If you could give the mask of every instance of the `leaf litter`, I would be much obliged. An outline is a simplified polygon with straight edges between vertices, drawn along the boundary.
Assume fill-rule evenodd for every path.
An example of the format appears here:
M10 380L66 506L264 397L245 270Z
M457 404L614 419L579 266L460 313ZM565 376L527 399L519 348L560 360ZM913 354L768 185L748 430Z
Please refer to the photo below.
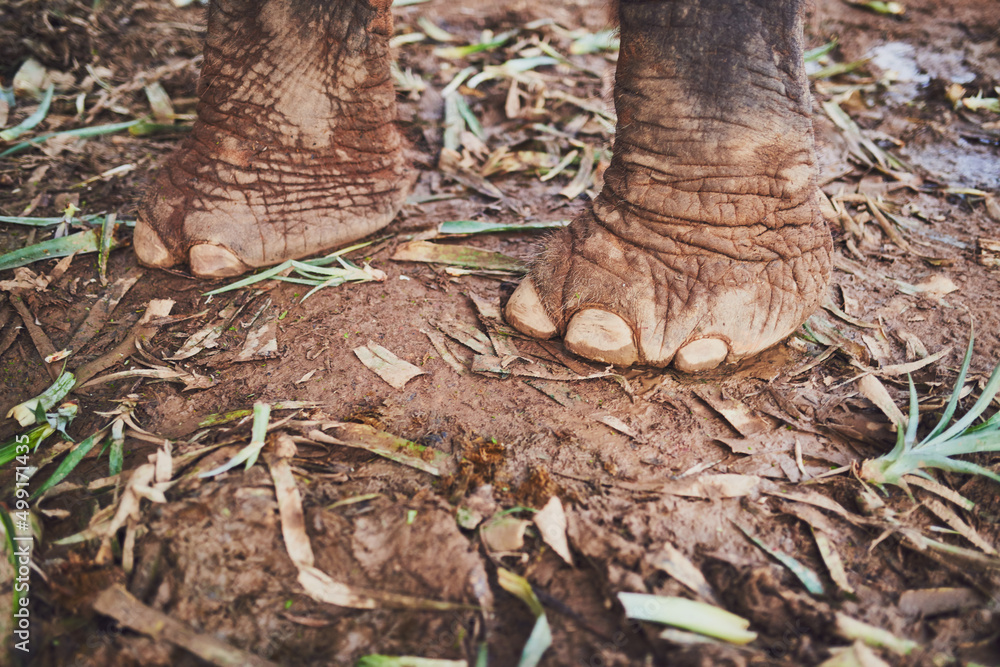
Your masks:
M509 101L512 98L516 100L516 115L519 120L529 118L538 111L550 112L553 105L559 105L560 111L579 115L590 127L596 126L596 118L607 120L610 116L595 96L588 98L577 89L569 88L572 92L558 89L558 80L565 70L558 69L559 65L553 65L551 60L541 60L544 57L560 62L560 53L575 53L578 51L602 60L606 57L603 54L613 57L614 41L611 34L587 36L593 32L572 36L561 26L551 23L538 28L521 27L513 34L498 40L494 34L481 35L477 28L474 39L467 39L471 32L463 31L462 24L436 21L436 25L444 26L448 32L445 33L458 41L449 43L449 45L474 45L476 48L467 51L473 60L456 62L456 68L444 77L447 83L454 71L459 71L468 61L473 63L472 71L464 75L467 83L476 74L485 71L485 65L499 68L498 70L490 70L490 75L501 72L500 78L488 79L482 76L476 84L491 95L498 95L501 103L505 95ZM914 329L932 350L939 350L935 355L914 353L924 363L919 365L907 365L917 360L908 356L907 364L896 363L900 350L894 337L900 336L901 333L898 327L903 323L890 317L886 317L883 323L882 314L887 311L879 308L869 307L867 302L862 310L854 310L846 305L840 312L846 315L850 311L853 322L832 311L833 316L847 322L847 328L838 324L840 338L828 336L827 331L835 328L831 325L819 332L826 336L825 340L832 343L827 345L827 350L833 350L828 356L819 359L822 349L808 348L813 355L812 360L819 360L809 367L798 366L801 369L798 381L801 384L793 386L796 391L801 389L804 396L813 397L821 394L824 387L831 388L832 395L828 398L842 400L840 411L859 413L859 419L871 419L863 413L861 406L865 400L851 395L855 390L857 380L851 380L850 376L859 372L868 372L883 382L891 396L898 390L895 378L910 373L915 375L917 386L925 386L933 393L941 380L935 376L942 376L946 371L940 364L950 356L946 345L942 345L938 337L928 336L926 327L918 326ZM558 144L533 145L523 151L524 146L512 144L506 152L498 152L499 148L507 148L506 146L496 147L498 142L507 142L496 133L495 117L488 114L489 107L479 95L472 95L471 88L461 89L464 104L456 101L457 115L462 118L464 135L461 133L458 135L459 160L466 166L466 159L471 156L472 162L467 163L467 166L462 167L462 177L479 188L489 191L487 179L497 177L497 182L505 191L500 193L509 199L513 196L508 194L508 182L499 180L505 174L514 174L518 176L530 176L532 173L540 179L543 175L553 174L550 180L560 179L559 190L574 178L574 173L579 176L581 171L586 172L587 169L580 169L580 158L586 151L583 149L591 141L583 134L575 134L575 130L563 133L577 143L570 143L565 137L558 138ZM840 199L838 203L855 224L858 233L849 235L849 240L866 259L865 271L858 270L856 273L844 273L849 280L864 275L871 279L871 285L889 284L896 294L912 294L922 300L925 294L931 301L947 295L945 293L952 288L944 281L923 281L924 276L916 277L883 267L887 266L883 256L878 253L885 252L897 260L901 249L904 255L915 254L914 249L925 252L918 248L918 243L933 238L922 233L933 231L929 222L923 222L924 218L919 218L923 227L911 227L916 218L910 214L900 213L893 202L880 199L871 189L857 190L861 197ZM561 374L560 379L542 382L565 382L594 375L588 371L580 371L578 366L566 365L576 376L556 368L555 359L561 363L562 360L542 346L536 344L512 339L499 328L483 321L485 332L480 338L486 352L474 352L491 358L489 364L483 366L487 373L502 376L517 374L512 369L527 368L529 372L541 372L551 376ZM689 481L669 479L669 484L664 484L662 479L657 481L657 484L642 480L633 470L611 472L617 452L614 452L614 446L605 446L606 459L595 455L599 465L604 465L611 478L601 478L595 472L587 472L585 476L578 471L568 473L602 480L593 487L575 487L585 489L591 488L610 490L609 493L625 492L643 494L642 498L657 499L656 502L667 502L663 498L684 498L665 491L662 494L654 489L685 489L676 482L690 484ZM854 116L858 134L856 137L860 157L855 156L855 165L874 166L886 178L891 180L890 186L902 185L905 188L907 183L915 183L886 158L883 158L885 165L878 159L879 156L870 151L870 147L862 140L868 139L885 152L885 147L891 144L880 133L871 130L870 117L860 114L847 98L838 98L837 104ZM990 561L975 560L970 553L953 548L946 542L952 536L937 532L937 540L922 537L919 532L913 533L912 531L926 528L915 517L923 517L925 521L930 516L922 512L895 519L897 523L892 526L892 539L898 538L901 544L912 550L915 546L922 545L929 551L935 551L960 560L961 563L977 564L976 567L987 567ZM727 392L724 399L734 401L739 406L747 408L749 415L758 417L765 415L764 422L768 423L767 428L747 434L737 428L742 438L727 438L731 442L741 441L741 444L734 446L733 451L740 455L749 454L752 457L764 453L767 436L774 432L767 416L773 413L765 411L758 412L758 399L743 391ZM901 644L873 633L870 623L860 627L849 622L841 622L839 631L845 637L866 637L871 644L883 646L878 653L883 656L915 650L908 644ZM849 85L868 74L852 68L849 65L858 60L847 59L843 64L833 61L834 47L828 47L826 57L831 59L824 66L834 65L835 69L829 71L824 75L833 77L822 84ZM799 450L808 463L811 453L818 451L818 442L823 440L823 437L815 436L817 440L795 439L794 434L791 441L787 440L783 431L775 435L776 444L780 444L780 454L790 457L790 452L794 449L797 454ZM955 475L937 476L942 481L919 479L920 485L938 485L938 495L951 492L951 498L947 501L957 503L956 506L962 512L970 511L970 502L957 492L953 491L947 485L955 484ZM796 419L821 421L830 415L830 404L821 400L812 405L796 402L801 412ZM733 497L748 499L757 498L757 491L768 495L771 491L770 485L748 479L757 476L732 476L734 489L746 483L747 494ZM874 329L877 325L882 331L873 337L881 342L877 354L860 342L862 337L848 327L861 326L862 321ZM565 402L586 411L590 401L594 401L594 393L581 388L578 392L575 389L568 390L564 398ZM853 521L861 521L861 525L871 527L891 525L890 516L876 515L875 518L865 517L847 510L841 505L837 504ZM948 522L955 523L956 526L979 525L971 523L966 515L957 515L962 520L961 524L954 522L954 517L935 505L937 511L931 519L948 527L949 530L958 530ZM368 509L373 502L385 497L377 494L359 494L349 504L343 504L340 508ZM566 503L569 521L571 527L578 507L586 502L598 502L585 492L580 496L583 500L571 500ZM537 124L546 125L561 133L566 126L575 121L571 118L569 122L555 116L547 118L545 116ZM375 429L378 433L398 432L415 438L407 441L414 444L421 442L409 432L399 428L399 422L385 425L384 429ZM600 70L602 62L573 60L574 65L579 69L569 71ZM627 410L617 416L625 424L635 424L642 428L650 427L644 420L636 419ZM736 413L729 413L736 420L732 421L723 415L727 425L723 424L722 428L736 427L738 425L752 429ZM466 368L470 362L458 347L459 355L452 354L455 362L452 369ZM521 65L516 61L529 58L539 58L539 60L527 62L539 63L538 69L517 71ZM433 73L426 74L426 69L415 65L416 76L425 73L428 88L438 85ZM551 52L540 47L532 31L537 30L541 35L544 30L544 40L551 40ZM41 322L47 322L44 309L32 302L30 319L34 322L36 313L41 319ZM702 489L701 495L696 495L693 502L698 503L701 508L721 501L706 503L704 498L716 497ZM634 522L645 515L641 511L621 512L628 522ZM659 442L643 443L633 442L628 445L644 451L644 456L649 456L644 448L658 446ZM433 29L422 26L425 34L437 41L445 41L442 33L435 33ZM114 380L127 378L130 376L113 374L97 376L95 379L107 378L105 384L110 385ZM567 436L564 453L577 446L576 433ZM136 370L156 370L159 374L168 372L162 368L174 373L182 371L179 367L173 369L157 364L158 368L137 369ZM696 569L701 559L698 551L684 550L691 555L689 560ZM479 155L474 150L474 143L469 137L477 137L487 150ZM753 618L754 629L762 629L766 623L766 615L758 614L760 618ZM135 538L137 527L123 527L126 532L125 544ZM661 461L661 463L651 463L642 465L657 465L656 470L668 477L669 470L662 470L662 460L650 456L649 461ZM920 403L922 407L931 406L943 400L935 395ZM860 448L858 451L870 452L873 442L864 443L852 442L852 445ZM948 301L953 304L956 297L964 297L969 290L961 280L959 283L964 287L956 296L949 296ZM907 311L905 317L923 316L924 306ZM975 93L959 97L959 100L970 100L971 104L962 104L963 108L969 109L977 104L972 100ZM601 159L597 146L594 147L594 170L598 172ZM566 156L574 154L563 166L562 171L552 174L552 169L563 161ZM643 528L633 523L621 527L622 534L628 535L628 530ZM555 139L557 135L543 130L533 130L537 135ZM935 251L925 253L929 259L938 260L945 254ZM187 359L175 361L183 361L185 364L200 363L197 354ZM821 512L833 512L833 520L840 522L842 515L838 514L837 510L823 509ZM963 392L974 390L975 382L964 382ZM496 247L504 250L509 244L503 242L495 245L489 245L491 253ZM803 554L795 554L799 558L805 559L811 553L811 549L803 547ZM322 277L317 275L308 276L321 284L330 276ZM293 438L306 439L308 431L300 430ZM831 89L818 87L820 100ZM149 84L146 82L132 89L141 93ZM874 248L872 241L879 238L884 247ZM971 491L963 488L963 492L978 499L974 488ZM450 340L439 339L445 349L452 344ZM61 343L61 338L50 330L51 339ZM820 532L829 534L832 543L836 542L834 534L825 529ZM981 115L988 113L988 106L985 102L982 106L987 107L977 111ZM505 342L515 341L517 343L513 348L504 347ZM623 381L637 382L635 377L622 376ZM618 579L610 590L622 590ZM820 548L820 556L824 564L829 560ZM130 353L132 359L138 360L143 357L135 352ZM562 465L553 465L557 472L566 471ZM621 553L628 553L627 545L630 543L625 540ZM135 487L138 489L153 489L152 485L142 485ZM565 405L553 403L552 409L563 409ZM290 470L293 479L299 474L293 466ZM322 577L310 581L318 585L323 584ZM982 207L982 199L973 199L975 205ZM530 535L528 544L529 548L525 553L532 555ZM531 157L529 153L544 154L546 157ZM928 259L915 255L919 261L930 263ZM914 488L920 489L916 480L909 482ZM510 224L511 231L517 231L518 224ZM867 370L860 369L853 362L861 363ZM132 376L136 381L144 378L139 374ZM530 74L530 78L518 78L521 74ZM529 361L537 355L541 357L540 361ZM74 347L60 344L58 347L72 349ZM845 551L845 556L851 558L853 552ZM560 632L557 624L553 624L554 632ZM420 46L429 50L435 47L433 45ZM48 442L39 451L40 454L48 447ZM724 470L730 469L727 463L722 463ZM845 368L842 364L852 364L853 368ZM798 495L802 495L802 489L810 487L799 487ZM874 206L870 206L864 197L869 198ZM697 479L697 471L691 474L690 477ZM455 88L457 92L462 87L460 82ZM727 409L733 407L731 404L722 404ZM394 349L398 349L394 344L385 344ZM610 410L602 408L601 413L608 413ZM726 436L722 431L711 433ZM687 461L683 467L692 469ZM549 219L549 216L539 216L539 219ZM935 357L932 361L925 361L927 357ZM791 391L787 386L779 391ZM839 385L846 380L851 380L848 384ZM558 217L564 214L557 213L551 217ZM679 446L690 446L686 441ZM853 577L853 572L848 572L847 577ZM498 109L502 115L507 109ZM528 444L519 444L519 447L528 447ZM515 169L508 172L507 165ZM902 190L889 190L901 194ZM587 411L590 413L597 413L596 409ZM690 432L697 433L697 429L689 429ZM881 213L884 220L879 219L878 213ZM59 443L50 449L58 449ZM127 437L128 429L122 431ZM574 125L574 127L583 127L583 124ZM474 175L484 180L475 180ZM46 429L51 428L46 420ZM212 438L212 433L203 437ZM608 434L605 437L614 437L614 434ZM537 49L534 53L526 49ZM546 585L540 585L540 589L545 589ZM515 159L509 159L507 156L515 156ZM580 385L566 385L575 388ZM578 398L572 398L573 391ZM892 498L885 502L892 504ZM299 378L301 371L294 375ZM522 256L520 253L515 253L516 257ZM878 367L870 367L877 362ZM822 493L827 491L820 486ZM695 588L686 586L689 591ZM844 247L840 240L838 246ZM332 447L342 447L341 445L332 445ZM846 482L844 477L838 481ZM941 515L949 517L946 521ZM943 188L939 192L945 195ZM985 540L989 535L981 536ZM834 570L830 570L832 579ZM301 448L304 444L301 441L299 445ZM676 640L680 635L673 635ZM965 196L965 195L948 195L948 196ZM571 480L569 477L559 479ZM806 343L807 346L812 346L812 343ZM682 519L683 513L677 516ZM577 41L583 39L578 46ZM490 169L498 169L490 173ZM843 261L840 266L847 265ZM570 480L567 484L575 484ZM675 447L671 442L668 446ZM462 278L471 281L472 278ZM561 432L558 437L564 437ZM600 572L600 575L605 575L605 572ZM410 64L406 69L411 70ZM722 411L715 414L722 415ZM602 580L602 584L609 583ZM299 613L300 617L307 617ZM893 153L896 149L890 148ZM622 476L618 479L613 476ZM227 426L233 423L227 422ZM539 584L531 584L538 587ZM486 344L485 339L490 341ZM410 350L405 350L409 354Z

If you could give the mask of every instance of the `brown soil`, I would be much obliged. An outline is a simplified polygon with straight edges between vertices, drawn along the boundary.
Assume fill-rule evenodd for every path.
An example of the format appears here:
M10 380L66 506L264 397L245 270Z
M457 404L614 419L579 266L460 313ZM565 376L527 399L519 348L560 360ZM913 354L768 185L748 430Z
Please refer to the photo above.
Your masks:
M264 463L210 480L189 479L166 492L167 504L144 504L131 574L125 574L118 547L108 564L96 564L100 539L60 548L52 542L83 530L96 512L115 503L120 490L86 491L86 483L109 474L106 457L87 456L60 493L42 501L45 536L34 556L41 575L32 578L32 665L203 664L181 647L125 629L90 608L97 592L120 581L141 601L200 632L282 664L350 664L370 653L474 660L482 641L488 644L491 665L515 665L534 623L530 610L496 583L499 566L528 578L546 610L555 640L541 664L817 664L847 642L833 628L836 611L915 641L923 648L906 657L876 649L890 664L940 664L942 657L1000 665L996 635L995 572L931 552L919 553L900 535L779 497L783 492L820 494L862 514L859 481L847 473L804 484L804 478L885 452L895 439L884 416L858 391L859 363L883 368L948 348L952 351L914 374L925 412L938 411L951 389L973 321L977 335L968 408L1000 356L997 271L980 264L979 240L1000 238L981 196L946 191L946 187L1000 191L998 115L954 110L944 92L954 81L992 97L1000 66L1000 10L979 0L907 2L904 17L882 16L837 0L817 0L808 17L807 46L838 38L837 63L890 51L898 60L875 59L850 76L817 82L815 116L824 188L829 196L860 191L883 196L906 222L907 252L869 221L858 234L833 224L839 260L830 300L865 328L820 311L849 342L811 366L825 348L804 334L750 362L697 378L638 369L619 377L570 382L454 371L421 331L449 321L483 329L470 294L500 304L516 286L516 275L451 275L435 265L390 261L396 247L446 220L522 221L571 218L587 201L559 196L575 170L544 183L527 171L489 179L507 195L498 203L437 169L444 103L439 92L466 63L434 56L432 43L404 44L398 59L429 82L420 96L403 96L401 116L422 173L415 196L381 241L350 256L387 272L386 281L322 289L302 303L305 287L285 283L206 298L210 285L178 274L146 270L93 341L71 357L70 368L103 355L124 339L152 298L174 298L173 317L145 347L157 360L176 352L186 337L239 307L213 348L171 365L215 380L205 389L133 378L80 391L80 415L69 431L78 441L105 424L116 399L138 394L137 421L144 429L174 441L174 457L213 442L236 439L201 463L202 468L227 461L249 438L248 419L211 428L191 443L206 416L266 402L300 400L318 403L295 417L358 421L445 453L452 468L439 478L353 448L300 442L294 465L318 569L351 586L469 604L462 611L354 610L316 602L301 588L283 542L273 483ZM0 81L6 83L28 55L74 78L40 130L116 122L149 113L142 85L157 77L181 114L192 113L203 11L166 2L84 4L25 0L0 6ZM131 219L142 188L177 138L120 134L0 159L0 214L54 216L71 200L87 212L112 211ZM657 625L627 621L614 596L621 591L693 596L660 566L665 545L676 547L701 570L720 605L749 619L758 639L745 647L662 639ZM577 68L542 69L550 96L538 117L508 119L503 111L510 80L498 79L463 92L484 128L487 149L546 150L532 122L564 128L580 111L550 94L563 91L600 106L613 56L572 56ZM512 0L490 6L436 1L396 10L397 32L416 32L422 15L467 42L547 18L568 29L606 27L603 2ZM540 508L554 494L565 504L574 566L567 566L532 530L515 553L490 553L477 532L455 524L459 507L485 514L520 507ZM90 254L47 287L21 296L57 350L66 344L103 290ZM0 409L43 391L51 379L24 329L0 357ZM819 104L834 96L868 135L907 163L901 180L851 161L849 144ZM998 544L996 483L953 473L934 477L978 503L974 512L957 510L987 543ZM877 515L950 544L973 548L963 537L929 530L944 522L892 486ZM374 340L425 372L398 391L360 364L353 349ZM736 524L819 572L827 593L818 598L738 531ZM684 473L759 476L750 494L678 491ZM539 237L516 233L470 237L462 243L528 259ZM916 590L970 588L974 603L941 611L904 604ZM551 345L513 338L518 351L574 373L601 372ZM843 560L854 595L837 594L809 526L826 533ZM269 358L234 361L248 336L267 322L276 330L277 349ZM155 443L127 438L124 477L156 449ZM920 81L885 84L885 62L914 63ZM542 24L517 38L544 37L563 54L571 41L564 31ZM130 249L112 252L107 275L118 280L136 265ZM600 150L611 136L592 120L575 137ZM0 252L36 241L23 227L7 226ZM105 99L94 117L74 118L76 95L90 85L86 109ZM906 376L881 376L898 405L905 405ZM953 281L952 293L910 290L932 279ZM136 169L76 188L77 183L124 164ZM516 56L513 44L484 58L494 65ZM751 415L749 425L724 414L737 402ZM474 352L450 340L450 349L468 366ZM89 66L113 92L83 81ZM10 473L4 470L2 502L13 498ZM4 441L18 432L10 419L0 427ZM15 313L0 336L22 323ZM329 507L367 493L370 500ZM846 202L856 219L864 205ZM571 147L552 137L553 152ZM918 502L935 497L915 488ZM53 261L31 267L45 274Z

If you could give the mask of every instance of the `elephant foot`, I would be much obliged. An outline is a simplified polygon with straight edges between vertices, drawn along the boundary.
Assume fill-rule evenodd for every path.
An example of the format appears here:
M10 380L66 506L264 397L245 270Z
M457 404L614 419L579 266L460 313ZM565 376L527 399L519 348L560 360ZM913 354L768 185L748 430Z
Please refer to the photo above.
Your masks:
M179 150L165 162L140 205L133 245L141 264L163 268L187 263L195 276L210 278L226 277L337 247L370 234L389 224L401 207L417 173L406 166L403 139L395 125L396 109L387 42L393 31L387 2L324 0L304 4L295 0L218 0L210 8L197 122Z
M681 372L699 372L758 353L784 339L796 329L823 300L830 270L830 235L820 220L812 225L790 227L780 232L758 228L739 245L759 247L758 257L742 259L735 253L706 250L703 243L685 243L647 232L643 239L619 237L599 220L601 214L613 219L620 216L600 198L593 208L551 239L530 275L522 281L506 305L505 314L509 323L524 334L545 339L561 334L566 348L587 359L623 366L642 364L663 367L671 364ZM674 238L684 238L692 229L674 229ZM720 245L733 239L718 239Z
M778 0L774 3L733 3L722 0L678 0L668 3L619 0L621 43L614 94L618 118L613 158L592 209L550 239L546 249L506 306L506 318L519 331L543 339L561 334L568 349L590 359L618 365L645 364L697 372L765 350L791 333L821 304L830 276L832 240L818 209L810 94L802 63L801 6L797 0Z

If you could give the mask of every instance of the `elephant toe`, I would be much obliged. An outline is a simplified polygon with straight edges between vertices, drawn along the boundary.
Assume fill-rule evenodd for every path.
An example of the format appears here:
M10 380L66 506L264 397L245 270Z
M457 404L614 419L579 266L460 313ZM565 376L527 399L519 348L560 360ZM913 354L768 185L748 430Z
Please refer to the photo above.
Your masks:
M191 247L189 253L189 262L192 274L200 278L222 278L238 276L250 270L249 266L234 253L228 249L218 245L210 244L199 244Z
M168 268L178 263L178 259L169 250L153 227L141 217L137 220L133 236L133 245L140 264L156 268Z
M554 337L557 333L557 327L544 308L539 295L531 279L526 277L520 284L508 301L505 310L505 315L508 322L519 331L534 338L547 339Z
M618 315L598 309L585 309L575 314L567 326L564 341L567 348L578 355L597 361L623 366L628 366L639 362L638 350L631 327Z
M676 369L683 372L692 373L714 369L727 359L729 353L729 345L724 341L717 338L704 338L692 341L681 347L674 356L673 364Z

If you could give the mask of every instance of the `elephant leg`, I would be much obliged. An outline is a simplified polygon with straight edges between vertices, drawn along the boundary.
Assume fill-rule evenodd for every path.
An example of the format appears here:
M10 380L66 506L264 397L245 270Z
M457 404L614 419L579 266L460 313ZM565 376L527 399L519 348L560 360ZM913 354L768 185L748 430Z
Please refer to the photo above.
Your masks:
M697 371L759 352L791 334L821 302L830 276L832 240L818 207L809 88L802 61L800 0L620 0L621 47L614 90L618 121L612 162L605 174L605 186L589 210L553 238L505 307L508 320L521 332L544 339L561 334L568 349L594 360L623 365L639 363Z
M224 277L335 247L369 234L389 224L403 203L416 175L405 165L403 139L395 126L396 110L388 44L392 31L390 0L216 0L209 9L208 32L199 89L198 118L189 137L165 163L140 204L134 242L141 263L161 268L187 262L195 276Z

